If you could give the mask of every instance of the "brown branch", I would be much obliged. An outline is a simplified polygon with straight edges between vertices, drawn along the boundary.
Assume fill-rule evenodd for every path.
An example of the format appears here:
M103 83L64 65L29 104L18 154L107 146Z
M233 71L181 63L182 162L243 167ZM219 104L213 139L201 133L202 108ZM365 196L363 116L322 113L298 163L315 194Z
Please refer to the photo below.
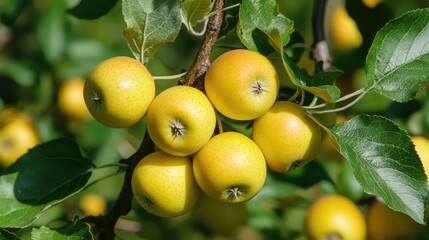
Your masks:
M127 159L121 161L128 163L128 167L127 167L124 180L121 191L111 211L100 221L98 226L95 227L99 229L99 238L105 240L113 240L115 236L114 232L115 226L119 218L123 215L125 215L130 211L132 202L133 195L131 185L131 180L133 172L135 168L138 163L142 158L150 153L154 151L154 144L149 135L147 131L146 132L144 138L138 150L131 156Z
M312 24L314 43L312 49L312 55L316 62L323 61L323 69L326 70L330 68L332 59L331 58L327 42L326 41L324 31L324 23L326 3L327 0L315 0L313 8Z
M224 5L224 0L216 0L214 4L213 10L216 14L209 18L207 25L207 29L205 34L201 45L192 65L182 81L180 82L184 85L191 86L197 86L203 79L205 73L211 64L210 59L210 55L213 48L216 42L218 35L220 31L223 20L223 12L221 11Z

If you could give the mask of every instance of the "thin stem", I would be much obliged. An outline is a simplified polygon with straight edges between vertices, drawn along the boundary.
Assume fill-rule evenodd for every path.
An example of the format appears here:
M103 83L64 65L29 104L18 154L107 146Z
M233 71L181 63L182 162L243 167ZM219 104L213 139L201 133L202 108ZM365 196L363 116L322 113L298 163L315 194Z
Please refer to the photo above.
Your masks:
M120 169L128 167L128 164L124 163L111 163L113 164L108 164L96 167L95 170L97 170L105 168L115 167L119 167Z
M365 89L365 91L360 94L362 95L360 95L351 102L344 106L339 108L330 109L326 110L319 110L321 111L313 110L309 110L310 113L315 114L323 114L327 113L336 112L342 111L354 105L355 104L365 96L367 92L369 91Z
M301 98L299 104L301 106L303 106L305 101L305 90L301 88L300 87L301 91Z
M300 88L298 87L295 92L294 95L287 101L294 101L297 97L298 99L298 97L300 93Z
M309 105L310 107L315 105L317 102L319 98L316 96L314 96L312 101Z
M362 88L358 90L349 94L345 95L337 100L335 103L338 103L349 99L358 95L365 95L368 91L368 89ZM320 108L324 107L330 104L331 103L322 103L322 104L311 106L303 106L303 108L308 110Z
M100 178L95 180L92 182L88 184L83 187L83 191L85 189L87 189L96 184L97 184L97 183L114 176L121 174L125 172L124 170L120 170L115 172L114 172Z
M205 18L205 19L210 17L218 13L219 12L225 11L233 8L241 6L240 5L240 3L239 3L232 5L221 9L216 11L214 11L208 14Z
M201 36L205 34L207 27L208 20L207 18L204 22L203 29L202 28L201 32L197 32L194 30L190 21L187 24L188 29L193 35L197 36Z
M311 48L308 44L304 43L296 43L289 46L284 47L287 49L298 49L309 50L307 51L311 50Z
M221 119L219 115L217 113L216 116L217 122L219 133L223 133L224 131L223 132L223 127Z
M186 75L186 72L184 72L182 73L173 75L163 76L153 76L154 80L171 80L178 79Z

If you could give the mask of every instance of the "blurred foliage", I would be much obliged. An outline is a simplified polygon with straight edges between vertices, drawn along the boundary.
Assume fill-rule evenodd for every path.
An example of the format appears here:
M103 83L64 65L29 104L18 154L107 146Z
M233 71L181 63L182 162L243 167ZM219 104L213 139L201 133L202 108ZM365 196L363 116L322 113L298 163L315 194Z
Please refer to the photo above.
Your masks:
M106 59L118 55L133 56L122 33L125 25L121 11L120 1L110 1L114 7L101 17L93 20L80 19L70 14L79 1L73 0L1 0L0 5L0 111L7 107L13 107L30 114L43 143L61 137L72 138L76 140L84 156L92 161L96 167L117 163L121 159L130 156L139 145L145 130L145 120L128 129L112 129L101 125L92 119L81 121L72 120L63 115L57 105L58 89L64 81L75 77L85 78L94 66ZM321 157L294 172L285 174L270 173L265 187L259 195L247 203L248 215L248 224L235 232L235 239L305 239L302 228L307 208L314 199L326 194L339 194L347 196L358 204L364 212L373 198L365 194L355 180L348 162L331 157ZM366 7L361 1L348 0L344 3L350 15L356 22L363 37L363 43L359 48L346 52L332 52L333 65L344 71L337 81L338 87L346 94L360 88L365 80L364 62L367 52L376 32L389 20L413 9L429 6L429 0L387 0L373 8ZM134 204L130 213L117 223L117 234L122 239L169 239L173 236L177 239L220 239L208 227L203 225L192 212L179 218L165 219L153 216ZM350 116L361 112L380 114L393 120L412 135L424 135L429 137L429 91L422 91L414 100L404 104L394 103L376 94L370 95L341 115ZM193 36L183 28L174 42L163 46L148 64L149 71L156 76L177 74L189 68L201 41L200 37ZM108 210L117 196L124 176L119 174L92 185L87 189L45 212L33 226L56 226L63 221L68 221L76 215L83 216L83 212L79 209L79 198L89 192L99 194L108 200ZM278 2L282 14L293 20L298 38L302 38L309 47L312 43L311 17L313 0L283 0ZM231 34L219 41L213 53L213 58L229 48L242 47L236 35ZM95 180L115 172L112 168L100 168L93 172L91 179ZM177 84L174 80L156 81L158 92L169 86ZM32 229L18 229L15 233L24 239L30 238ZM344 2L331 0L328 5L326 15L327 20L333 8ZM228 13L237 9L227 10L227 24L234 27L237 20L228 17ZM231 121L231 129L243 128ZM232 28L225 26L224 33ZM249 133L247 128L239 130ZM422 234L422 240L429 235ZM328 43L330 38L326 30ZM306 48L303 54L309 54ZM228 1L230 5L236 1Z

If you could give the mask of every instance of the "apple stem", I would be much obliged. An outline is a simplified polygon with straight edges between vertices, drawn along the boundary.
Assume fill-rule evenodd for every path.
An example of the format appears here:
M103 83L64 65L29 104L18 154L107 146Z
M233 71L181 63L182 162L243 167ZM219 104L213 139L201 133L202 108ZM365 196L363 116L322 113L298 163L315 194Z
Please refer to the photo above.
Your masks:
M217 113L216 116L216 117L218 128L219 133L223 133L224 132L223 127L223 125L220 117Z

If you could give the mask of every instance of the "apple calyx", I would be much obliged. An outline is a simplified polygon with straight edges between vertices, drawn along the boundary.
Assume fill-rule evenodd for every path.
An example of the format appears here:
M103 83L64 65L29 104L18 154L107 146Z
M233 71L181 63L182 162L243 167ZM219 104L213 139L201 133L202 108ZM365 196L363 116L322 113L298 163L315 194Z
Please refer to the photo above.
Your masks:
M186 132L186 127L181 121L176 119L177 120L172 121L170 125L171 133L172 134L174 139L178 137L183 136Z
M143 203L149 206L154 206L154 204L148 197L144 196L143 199Z
M99 106L103 104L103 99L100 93L95 91L93 93L92 99L96 105L97 106Z
M240 201L240 197L246 193L247 192L247 188L243 186L234 186L230 187L225 190L224 189L223 195L222 193L224 199L226 199L231 202L236 202Z
M253 82L251 87L252 89L252 93L256 94L257 95L261 95L265 90L264 86L263 86L262 82L261 82L257 80L258 81Z
M290 170L294 170L301 167L305 165L307 161L303 160L298 160L294 162L293 162L290 167Z

